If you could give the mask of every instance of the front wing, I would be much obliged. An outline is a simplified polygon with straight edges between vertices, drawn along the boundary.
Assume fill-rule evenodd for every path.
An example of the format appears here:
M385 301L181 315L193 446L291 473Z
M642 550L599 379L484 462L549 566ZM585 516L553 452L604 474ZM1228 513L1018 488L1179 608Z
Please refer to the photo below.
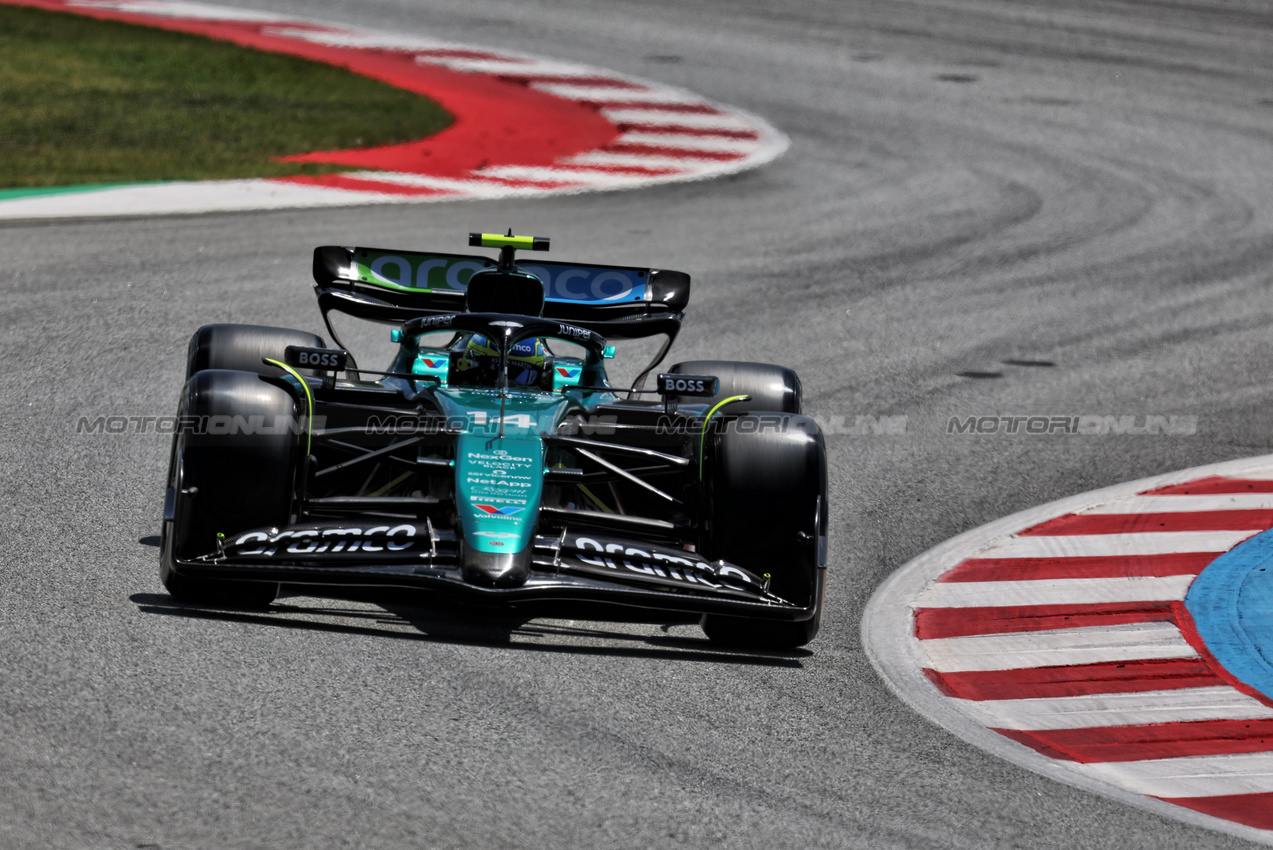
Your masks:
M394 525L359 530L319 523L238 533L216 553L175 563L176 572L198 579L263 581L299 585L419 589L478 604L498 606L532 602L571 601L604 603L667 611L721 614L766 620L799 621L810 619L818 611L825 571L820 569L814 598L808 608L793 604L767 591L768 580L733 564L707 561L691 552L599 535L563 533L557 536L539 536L534 539L533 570L524 583L505 587L474 584L461 577L458 539L452 532L398 520Z

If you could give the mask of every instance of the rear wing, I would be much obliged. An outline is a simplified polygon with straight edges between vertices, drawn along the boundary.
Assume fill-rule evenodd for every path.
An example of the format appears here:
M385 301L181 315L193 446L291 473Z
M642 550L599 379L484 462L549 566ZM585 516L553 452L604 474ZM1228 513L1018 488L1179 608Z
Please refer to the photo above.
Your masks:
M496 261L484 256L402 251L369 248L326 246L314 249L313 271L320 307L325 316L330 309L373 321L396 324L425 315L464 312L467 282L476 271L497 267ZM603 266L540 260L516 263L516 270L535 275L545 284L544 318L568 321L612 338L637 338L676 332L690 296L690 275L677 271L619 266Z

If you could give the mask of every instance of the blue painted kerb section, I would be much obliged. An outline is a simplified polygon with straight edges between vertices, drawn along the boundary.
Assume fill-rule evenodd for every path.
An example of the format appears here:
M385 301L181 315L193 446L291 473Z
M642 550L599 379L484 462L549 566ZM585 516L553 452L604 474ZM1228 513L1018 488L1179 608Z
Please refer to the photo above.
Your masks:
M1266 695L1273 698L1273 529L1243 542L1208 565L1193 582L1186 596L1185 604L1197 627L1200 637L1219 663L1239 680Z

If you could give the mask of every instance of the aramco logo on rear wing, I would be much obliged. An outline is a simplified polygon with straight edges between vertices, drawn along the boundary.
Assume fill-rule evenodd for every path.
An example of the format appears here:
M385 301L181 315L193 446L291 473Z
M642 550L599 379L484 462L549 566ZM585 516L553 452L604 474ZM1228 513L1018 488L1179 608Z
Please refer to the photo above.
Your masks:
M354 271L361 281L397 289L438 291L464 291L474 273L491 266L481 261L458 257L407 252L392 253L357 249ZM591 303L609 303L644 299L646 285L646 271L634 269L560 265L548 263L519 263L517 268L538 278L544 283L546 300Z

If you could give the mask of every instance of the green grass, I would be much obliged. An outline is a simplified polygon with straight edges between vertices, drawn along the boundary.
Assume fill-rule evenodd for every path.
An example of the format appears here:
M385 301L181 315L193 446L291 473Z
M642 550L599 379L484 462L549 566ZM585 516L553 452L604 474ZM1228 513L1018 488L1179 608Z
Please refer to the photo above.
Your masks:
M452 119L440 106L426 98L322 63L252 50L200 37L67 14L0 5L0 190L187 179L220 179L324 173L342 170L335 166L273 162L270 158L313 151L392 144L428 136L446 127Z

